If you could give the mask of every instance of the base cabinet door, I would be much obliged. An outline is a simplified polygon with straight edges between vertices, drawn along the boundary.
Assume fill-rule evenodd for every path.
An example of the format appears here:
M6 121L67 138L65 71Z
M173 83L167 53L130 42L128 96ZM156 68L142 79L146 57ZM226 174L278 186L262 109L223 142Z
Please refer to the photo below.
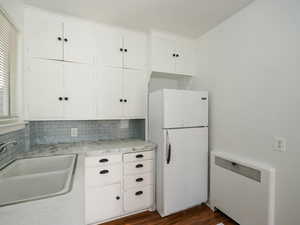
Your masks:
M115 185L93 188L86 188L85 202L86 210L85 216L86 224L91 224L95 223L115 217L122 215L122 207L121 184L115 184Z

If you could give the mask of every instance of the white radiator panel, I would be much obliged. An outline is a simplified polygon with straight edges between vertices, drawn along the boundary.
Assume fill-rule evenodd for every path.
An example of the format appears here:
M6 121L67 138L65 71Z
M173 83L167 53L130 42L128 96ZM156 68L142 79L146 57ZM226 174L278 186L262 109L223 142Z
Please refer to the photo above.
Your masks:
M211 152L211 206L217 208L242 225L274 225L275 195L275 170L274 168L251 161L243 159L233 155L221 152Z

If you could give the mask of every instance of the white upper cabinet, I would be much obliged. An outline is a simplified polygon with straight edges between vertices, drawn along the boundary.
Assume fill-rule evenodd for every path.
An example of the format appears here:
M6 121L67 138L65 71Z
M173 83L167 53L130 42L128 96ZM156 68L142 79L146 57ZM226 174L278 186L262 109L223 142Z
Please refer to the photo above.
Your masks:
M97 105L97 119L118 119L123 118L123 119L146 118L146 104L147 90L146 73L142 71L138 70L133 70L118 68L106 67L97 73L96 83Z
M111 29L101 29L99 28L96 33L97 46L96 49L96 63L102 65L111 67L124 68L134 69L145 70L147 65L147 38L146 34L141 33L116 31Z
M93 34L91 26L86 22L71 18L67 18L34 8L28 7L25 10L24 25L25 23L25 53L30 57L46 59L61 60L83 63L93 63L93 58L92 46L93 44Z
M26 110L28 119L36 120L53 119L61 119L63 116L63 99L64 95L63 90L63 63L56 61L45 60L39 59L32 59L27 67L25 71L25 80Z
M171 38L156 36L152 36L151 41L151 58L152 70L153 72L175 74L184 75L188 75L190 76L195 75L196 69L196 62L195 64L196 56L196 47L193 41L188 40Z
M171 40L166 39L157 37L154 38L152 38L151 43L152 47L151 58L152 67L152 71L158 72L169 73L175 73L175 56L174 58L176 42Z
M89 65L84 64L68 63L64 63L64 115L66 119L90 119L95 118L96 113L95 96L95 87L94 89L95 77L93 71Z
M98 68L96 74L96 84L97 106L97 119L118 119L123 117L123 70L119 68L114 68L107 67L103 68Z
M145 118L146 112L146 105L147 89L146 76L144 72L136 70L124 70L124 100L125 98L124 107L124 116L130 118Z
M38 10L32 10L28 7L25 11L25 30L24 34L25 38L25 50L28 56L32 57L48 59L52 59L63 60L63 22L62 18L58 16L54 16L50 13Z
M123 38L124 58L123 62L125 68L134 69L140 69L142 70L146 68L147 64L147 37L145 34L135 33L126 33Z
M92 25L86 22L78 21L69 19L64 21L64 60L66 61L86 63L93 63L93 52L94 42Z

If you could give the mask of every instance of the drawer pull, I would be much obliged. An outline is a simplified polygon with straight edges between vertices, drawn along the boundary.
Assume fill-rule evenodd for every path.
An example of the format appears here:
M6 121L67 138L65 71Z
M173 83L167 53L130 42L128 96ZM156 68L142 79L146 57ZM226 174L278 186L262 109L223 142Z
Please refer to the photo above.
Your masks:
M102 170L98 173L102 174L106 174L109 173L109 170Z
M136 168L143 168L143 164L138 164L137 163Z
M105 159L101 159L100 158L99 163L104 163L110 161L108 159L104 158Z
M143 193L143 191L139 191L134 194L137 196L144 194Z
M120 200L120 197L118 196L117 195L116 200Z
M137 177L136 182L141 182L145 179L142 178L138 178Z
M137 156L136 154L136 158L143 158L145 156L142 154L138 154Z

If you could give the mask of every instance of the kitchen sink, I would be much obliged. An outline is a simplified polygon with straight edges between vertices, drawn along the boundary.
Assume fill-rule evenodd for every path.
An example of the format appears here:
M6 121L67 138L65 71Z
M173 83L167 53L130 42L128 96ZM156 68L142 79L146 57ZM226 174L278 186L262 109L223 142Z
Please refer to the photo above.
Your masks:
M56 156L44 157L30 158L15 160L0 171L0 207L3 206L40 199L52 197L68 193L71 190L73 177L75 171L75 167L77 156L75 155L64 155L62 156Z

